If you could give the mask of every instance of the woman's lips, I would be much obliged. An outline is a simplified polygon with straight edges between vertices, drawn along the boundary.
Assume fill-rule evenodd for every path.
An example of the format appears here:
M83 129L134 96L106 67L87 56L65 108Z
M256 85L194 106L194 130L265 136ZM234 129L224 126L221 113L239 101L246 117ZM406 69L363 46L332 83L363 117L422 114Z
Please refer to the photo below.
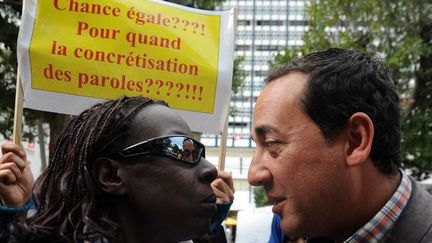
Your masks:
M203 203L208 203L212 204L216 203L216 201L217 199L215 194L212 194L210 195L201 201Z
M210 215L212 215L216 214L217 210L216 201L217 199L215 194L212 194L210 195L201 201L201 206L210 212Z

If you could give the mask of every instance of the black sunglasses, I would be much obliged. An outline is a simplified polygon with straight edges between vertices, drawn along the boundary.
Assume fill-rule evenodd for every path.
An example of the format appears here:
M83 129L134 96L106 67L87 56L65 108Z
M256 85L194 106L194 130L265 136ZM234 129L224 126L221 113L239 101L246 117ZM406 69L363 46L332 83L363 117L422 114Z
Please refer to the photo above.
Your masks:
M205 158L205 146L201 143L189 137L181 135L172 135L170 136L166 136L149 139L130 146L123 149L118 153L121 157L128 158L134 156L140 155L144 155L148 156L153 155L157 155L175 159L179 161L191 164L196 164L200 161L201 157Z

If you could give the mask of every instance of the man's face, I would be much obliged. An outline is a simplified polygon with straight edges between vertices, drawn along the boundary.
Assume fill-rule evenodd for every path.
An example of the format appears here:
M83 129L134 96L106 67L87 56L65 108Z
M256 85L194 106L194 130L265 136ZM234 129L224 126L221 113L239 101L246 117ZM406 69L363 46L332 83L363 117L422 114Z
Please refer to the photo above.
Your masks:
M183 159L190 161L194 161L194 156L195 149L193 144L191 140L185 139L183 143L184 152L183 155Z
M256 143L256 150L252 160L248 175L248 179L251 184L257 186L264 186L269 200L275 203L273 212L282 216L281 225L282 231L291 236L321 236L329 231L333 230L331 220L336 219L338 207L344 203L341 197L344 191L343 181L346 177L344 173L344 164L343 141L338 137L332 145L327 144L318 126L304 113L300 99L308 80L309 75L297 72L293 72L269 83L265 88L258 99L255 107L253 121L253 137Z

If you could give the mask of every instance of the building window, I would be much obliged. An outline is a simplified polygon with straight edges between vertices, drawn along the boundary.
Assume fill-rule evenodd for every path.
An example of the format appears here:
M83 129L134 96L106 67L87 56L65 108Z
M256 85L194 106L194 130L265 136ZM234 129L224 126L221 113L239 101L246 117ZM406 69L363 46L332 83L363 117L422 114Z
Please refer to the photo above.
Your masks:
M281 26L283 25L283 21L281 20L258 20L257 22L257 26L266 26L264 25L273 26Z
M251 46L249 45L236 45L235 48L236 51L249 51L251 48Z
M289 22L289 26L305 26L306 24L307 23L303 20L292 20L290 21Z
M262 46L257 46L256 49L258 51L275 51L279 50L279 47L274 45L260 45Z
M229 122L229 126L242 127L246 127L247 125L247 123L245 122L239 122L235 121L237 122Z
M251 25L251 21L249 20L238 20L237 23L238 26L246 26Z
M258 70L254 71L255 76L259 76L263 77L267 75L268 71L266 70Z

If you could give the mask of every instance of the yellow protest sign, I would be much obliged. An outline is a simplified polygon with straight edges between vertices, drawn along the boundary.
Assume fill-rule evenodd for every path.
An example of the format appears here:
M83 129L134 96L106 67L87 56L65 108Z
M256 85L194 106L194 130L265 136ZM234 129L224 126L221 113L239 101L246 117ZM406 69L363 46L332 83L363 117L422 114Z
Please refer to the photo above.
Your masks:
M149 1L102 1L80 0L53 0L51 1L38 1L33 33L29 47L32 79L31 88L39 90L104 99L111 99L123 95L141 95L164 100L172 107L177 109L209 113L213 113L217 84L219 55L220 27L220 16L193 12L171 6Z
M24 0L21 26L18 39L18 67L24 93L24 107L33 109L70 114L77 114L96 103L126 95L131 96L140 95L165 101L185 119L194 131L205 132L219 132L223 126L228 109L230 96L233 62L235 18L234 11L207 11L194 9L162 1L130 0L51 0L47 1Z

